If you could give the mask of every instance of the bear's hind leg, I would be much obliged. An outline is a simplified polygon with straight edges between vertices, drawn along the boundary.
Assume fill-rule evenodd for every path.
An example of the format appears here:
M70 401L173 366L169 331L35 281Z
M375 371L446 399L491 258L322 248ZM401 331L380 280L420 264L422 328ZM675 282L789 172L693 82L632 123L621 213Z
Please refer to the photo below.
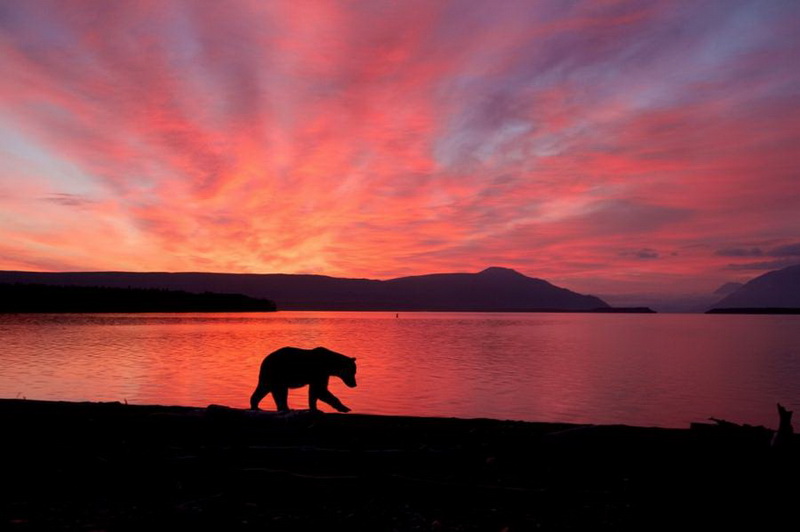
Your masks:
M273 387L271 391L278 411L288 411L288 387Z
M317 411L317 400L318 400L315 386L310 384L309 389L308 402L310 411Z
M259 410L258 406L261 400L270 392L270 388L267 384L259 382L258 386L253 393L250 399L250 406L252 410Z

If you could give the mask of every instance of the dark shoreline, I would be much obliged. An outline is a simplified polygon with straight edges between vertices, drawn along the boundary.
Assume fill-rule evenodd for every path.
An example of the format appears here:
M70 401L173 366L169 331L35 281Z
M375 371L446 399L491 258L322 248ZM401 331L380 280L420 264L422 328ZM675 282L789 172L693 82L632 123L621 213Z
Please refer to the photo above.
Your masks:
M737 525L761 528L790 519L798 494L798 441L781 454L770 447L771 429L723 424L696 425L683 429L536 423L479 419L423 418L372 415L253 412L212 405L207 408L0 399L0 422L3 428L3 473L11 493L0 507L0 528L11 530L135 530L158 529L249 530L705 530Z
M800 308L790 307L746 307L742 308L714 308L706 311L706 314L755 314L778 315L795 315L800 314Z

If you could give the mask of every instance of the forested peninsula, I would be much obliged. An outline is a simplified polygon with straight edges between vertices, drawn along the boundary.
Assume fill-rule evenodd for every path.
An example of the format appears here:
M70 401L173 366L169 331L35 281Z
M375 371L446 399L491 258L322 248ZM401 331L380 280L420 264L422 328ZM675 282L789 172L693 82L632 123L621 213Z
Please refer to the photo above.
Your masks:
M255 298L240 294L206 292L202 293L192 293L184 291L160 289L94 287L7 283L0 285L0 313L40 313L45 312L60 313L168 312L261 312L277 310L275 303L267 299Z

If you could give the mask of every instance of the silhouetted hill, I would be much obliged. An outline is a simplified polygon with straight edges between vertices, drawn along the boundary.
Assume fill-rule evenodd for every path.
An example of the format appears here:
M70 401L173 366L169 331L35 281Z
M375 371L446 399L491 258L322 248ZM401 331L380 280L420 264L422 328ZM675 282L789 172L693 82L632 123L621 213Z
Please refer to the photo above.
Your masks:
M0 312L24 313L29 312L221 312L276 311L274 302L264 299L257 299L238 294L202 293L157 289L112 288L84 286L65 286L38 284L20 284L0 284Z
M90 272L45 273L39 272L0 272L0 282L54 284L70 286L93 286L171 289L196 293L201 292L234 293L274 300L280 310L381 310L534 311L539 310L588 311L609 306L597 297L578 294L540 279L527 277L513 270L501 268L489 268L476 274L460 273L424 275L381 281L375 280L338 278L316 275L271 274L169 273Z
M800 264L764 274L746 283L740 288L721 300L711 307L716 309L745 308L800 308Z
M511 269L492 267L475 274L463 273L434 274L399 278L385 281L386 287L394 299L404 308L417 308L424 302L427 309L434 310L497 310L510 311L533 310L590 310L609 307L606 303L597 297L582 295L563 288L557 287L546 281L525 276Z
M744 286L743 283L733 282L727 282L715 290L713 294L719 297L727 296L733 293L737 290Z

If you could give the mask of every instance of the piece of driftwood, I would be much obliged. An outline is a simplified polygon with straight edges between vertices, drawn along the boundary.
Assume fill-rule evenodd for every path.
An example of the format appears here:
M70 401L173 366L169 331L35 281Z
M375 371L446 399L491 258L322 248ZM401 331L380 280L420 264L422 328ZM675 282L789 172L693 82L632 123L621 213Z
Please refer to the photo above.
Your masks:
M690 427L692 431L705 434L714 434L723 441L731 442L735 440L742 442L747 441L760 447L768 447L782 454L794 446L794 430L791 422L793 411L788 410L778 402L777 407L779 418L779 426L776 431L762 426L755 426L747 424L741 424L714 417L707 418L714 423L692 423Z
M793 437L793 427L791 422L793 411L789 411L779 403L777 403L777 408L779 416L779 427L772 439L771 444L772 448L782 450L790 447Z

